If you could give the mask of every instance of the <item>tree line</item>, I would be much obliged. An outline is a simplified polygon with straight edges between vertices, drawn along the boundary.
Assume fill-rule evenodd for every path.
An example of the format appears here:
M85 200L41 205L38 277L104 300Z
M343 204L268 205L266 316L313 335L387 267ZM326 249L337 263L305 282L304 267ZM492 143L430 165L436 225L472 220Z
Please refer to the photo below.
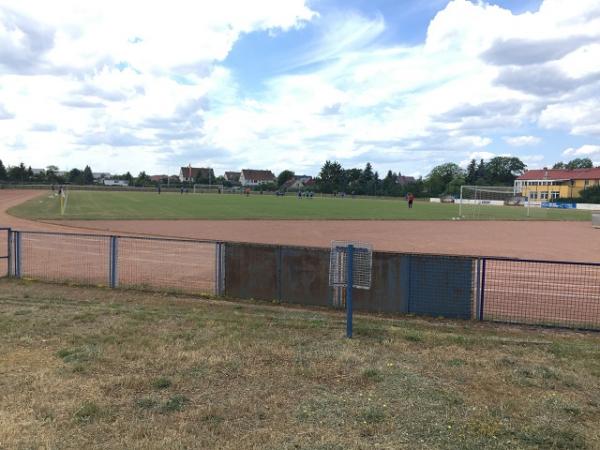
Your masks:
M6 167L0 159L0 182L25 184L30 183L34 184L38 183L42 184L60 184L93 185L95 181L91 167L87 165L82 169L74 168L67 172L61 172L57 166L51 165L40 171L35 174L31 167L21 163L19 165ZM148 186L152 184L150 177L143 170L137 177L133 177L130 172L120 175L110 176L113 179L127 180L131 186Z
M400 174L390 170L382 179L378 172L373 170L371 163L367 162L364 168L345 168L337 161L325 161L312 185L306 188L321 193L342 193L361 195L388 196L403 196L410 192L416 196L458 195L462 185L489 185L512 186L516 178L523 173L527 167L519 158L499 156L486 160L478 160L472 159L465 170L455 163L446 163L436 166L424 177L420 177L408 182L400 182ZM21 183L79 184L84 185L94 184L93 172L88 164L83 170L75 168L63 175L56 166L47 166L45 170L35 174L30 166L26 167L23 163L6 168L0 159L0 182ZM157 183L152 181L144 170L135 177L129 172L121 175L112 175L113 179L127 180L130 186L153 186ZM282 190L286 182L295 177L295 173L290 170L285 170L280 173L275 182L255 187L261 190ZM593 168L593 162L588 158L577 158L567 162L558 162L551 168L556 169ZM204 184L210 183L233 186L221 176L205 180L199 173L194 182ZM166 184L168 180L163 178L159 183ZM172 185L178 186L180 182L176 181Z

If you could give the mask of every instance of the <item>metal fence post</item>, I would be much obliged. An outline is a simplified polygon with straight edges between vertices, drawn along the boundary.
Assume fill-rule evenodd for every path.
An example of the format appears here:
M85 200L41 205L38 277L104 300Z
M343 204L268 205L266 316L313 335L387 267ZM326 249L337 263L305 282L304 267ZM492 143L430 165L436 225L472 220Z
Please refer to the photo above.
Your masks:
M353 305L352 301L353 280L353 263L354 245L348 245L347 250L347 277L346 296L347 318L347 337L352 339L353 329Z
M12 270L12 263L13 265L12 256L12 243L13 237L12 235L13 233L11 228L8 228L7 231L7 277L10 277L9 278L13 275Z
M485 291L486 269L486 258L482 258L481 275L481 284L479 298L479 320L482 321L484 320L484 305Z
M215 295L220 296L223 294L224 263L224 244L221 242L217 242L215 245Z
M14 237L14 241L15 269L14 268L16 278L21 278L22 261L21 260L21 232L16 230Z
M476 276L475 299L475 317L478 321L480 317L480 307L481 285L481 258L476 258Z
M283 248L280 244L277 248L277 295L277 299L280 303L282 300L282 294L283 286L282 288L283 281L282 272Z
M118 286L118 236L111 236L110 239L109 265L109 285L112 289Z

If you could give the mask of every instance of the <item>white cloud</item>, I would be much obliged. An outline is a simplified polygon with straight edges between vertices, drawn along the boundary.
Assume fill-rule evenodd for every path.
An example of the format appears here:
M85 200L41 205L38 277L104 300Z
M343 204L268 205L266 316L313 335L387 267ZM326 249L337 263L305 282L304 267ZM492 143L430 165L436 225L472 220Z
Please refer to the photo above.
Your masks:
M394 19L375 14L368 17L346 9L317 15L319 4L301 0L190 2L182 0L149 2L108 0L104 2L4 0L0 8L0 120L0 144L9 150L1 157L12 165L24 159L40 166L56 162L60 166L91 163L95 170L139 171L141 162L147 171L173 171L178 164L199 163L230 169L251 165L312 172L329 157L357 165L371 159L377 170L400 169L405 173L423 173L439 162L495 157L503 140L514 148L538 143L536 126L586 136L600 136L597 112L600 108L600 70L595 62L600 56L600 18L597 0L564 1L545 0L537 12L514 15L509 10L482 2L452 0L431 20L424 43L408 46L389 44L388 36ZM281 62L282 74L263 81L258 95L241 90L238 75L226 67L226 57L243 34L266 30L275 40L279 34L311 23L317 36ZM529 161L536 162L539 155L531 155Z
M563 151L563 155L567 156L586 157L596 156L596 155L600 156L600 145L584 145L578 148L568 148Z
M499 155L491 152L479 151L477 152L472 152L468 154L466 158L459 163L460 167L466 168L473 159L477 161L478 164L480 160L489 160Z
M516 136L512 137L504 137L505 142L512 146L518 147L523 146L535 145L541 142L541 138L534 136Z

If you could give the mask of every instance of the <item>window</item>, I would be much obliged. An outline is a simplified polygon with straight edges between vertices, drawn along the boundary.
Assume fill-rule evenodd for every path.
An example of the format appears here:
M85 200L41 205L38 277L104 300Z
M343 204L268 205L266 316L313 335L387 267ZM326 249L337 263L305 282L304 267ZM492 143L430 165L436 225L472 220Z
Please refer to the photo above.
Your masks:
M558 191L552 191L551 194L551 199L556 199L560 198L560 192Z
M538 192L530 192L529 194L529 198L532 200L536 200L538 196L537 193Z
M545 200L549 199L548 198L548 192L541 192L540 195L540 199Z

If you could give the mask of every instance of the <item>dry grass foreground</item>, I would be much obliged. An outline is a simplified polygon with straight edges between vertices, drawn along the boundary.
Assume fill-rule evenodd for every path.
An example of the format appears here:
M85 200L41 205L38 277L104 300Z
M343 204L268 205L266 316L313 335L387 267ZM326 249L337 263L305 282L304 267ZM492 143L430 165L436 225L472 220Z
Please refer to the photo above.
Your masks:
M433 319L356 317L356 339L343 339L344 325L341 313L248 303L244 304L166 295L2 280L0 284L0 448L273 448L339 449L350 448L600 448L600 334L520 328Z

